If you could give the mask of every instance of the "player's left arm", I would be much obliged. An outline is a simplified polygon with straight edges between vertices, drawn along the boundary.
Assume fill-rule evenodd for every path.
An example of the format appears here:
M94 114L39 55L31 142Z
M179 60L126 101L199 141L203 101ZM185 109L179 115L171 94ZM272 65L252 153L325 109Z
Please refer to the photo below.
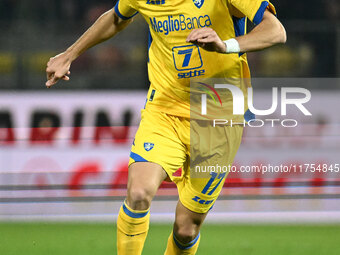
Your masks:
M238 43L240 52L248 52L260 50L270 47L277 44L281 44L285 43L287 39L286 32L284 27L278 19L270 11L266 10L264 13L262 21L248 34L241 36L235 38ZM227 48L226 44L218 35L212 28L200 28L192 31L187 38L187 42L190 42L196 44L206 50L211 51L215 51L221 53L227 53Z

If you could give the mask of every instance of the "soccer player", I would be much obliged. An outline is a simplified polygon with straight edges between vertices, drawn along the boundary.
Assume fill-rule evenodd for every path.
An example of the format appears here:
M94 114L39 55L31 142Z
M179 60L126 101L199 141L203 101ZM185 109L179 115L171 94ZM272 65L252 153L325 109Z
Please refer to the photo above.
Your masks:
M210 139L214 139L209 133L201 135L198 143L190 144L190 121L189 86L191 78L225 77L230 78L249 78L250 74L245 52L260 50L286 41L285 29L276 17L275 7L266 0L120 0L113 9L106 12L71 46L64 52L50 59L47 65L47 87L51 87L60 80L69 80L71 63L87 49L114 36L132 22L134 15L141 14L149 25L150 35L148 69L150 85L145 108L142 112L142 118L130 154L127 196L120 210L117 223L117 246L119 255L131 254L136 255L141 254L149 226L149 210L151 202L161 183L167 178L176 183L179 193L179 197L173 230L169 237L165 254L195 254L200 240L200 228L208 212L212 207L222 188L226 175L211 175L210 179L190 178L189 168L190 156L190 146L197 150L202 159L209 161L214 155L210 155L211 148L205 149ZM242 126L225 127L223 132L224 138L215 139L217 149L222 148L225 152L223 156L224 162L232 163L242 137ZM246 22L247 18L257 26L250 33L246 34ZM176 177L172 174L182 167L182 176Z

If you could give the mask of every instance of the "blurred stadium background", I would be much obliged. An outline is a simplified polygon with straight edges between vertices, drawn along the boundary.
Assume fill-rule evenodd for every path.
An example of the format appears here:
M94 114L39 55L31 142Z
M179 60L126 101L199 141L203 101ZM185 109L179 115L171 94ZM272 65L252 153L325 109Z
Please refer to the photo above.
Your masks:
M115 5L113 0L0 0L0 254L109 254L115 254L113 222L125 195L128 157L131 143L139 121L140 111L144 104L148 85L146 61L148 28L142 18L137 16L134 22L117 37L92 49L78 59L72 66L71 82L59 84L51 90L45 90L45 70L48 59L63 50L72 43L105 11ZM293 112L289 113L303 124L290 130L279 128L248 129L234 165L259 165L263 164L284 165L309 163L334 165L340 162L340 102L340 3L336 0L284 1L272 0L288 33L288 43L265 51L247 54L254 79L255 99L259 106L269 106L271 86L296 86L311 89L312 101L309 105L314 118L305 119ZM199 254L209 254L213 248L216 254L340 254L340 174L315 173L304 177L296 175L286 179L279 175L269 179L257 174L247 178L240 176L230 177L203 230L202 246ZM152 207L152 227L144 254L161 254L171 227L178 192L172 184L163 184Z

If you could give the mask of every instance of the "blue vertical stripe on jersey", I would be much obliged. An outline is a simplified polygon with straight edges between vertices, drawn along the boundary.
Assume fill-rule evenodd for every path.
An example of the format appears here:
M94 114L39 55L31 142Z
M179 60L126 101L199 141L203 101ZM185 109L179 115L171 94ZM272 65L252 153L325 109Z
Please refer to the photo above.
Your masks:
M154 98L156 90L154 88L151 93L149 101L151 102L155 99Z
M246 21L246 17L240 18L234 17L234 16L232 17L234 25L235 35L237 37L245 35L246 27L245 29ZM240 56L241 56L245 53L240 52L239 55Z
M150 48L153 41L153 39L151 33L149 28L148 41L148 63L150 59L149 54Z
M269 4L267 1L263 1L261 4L261 5L256 14L254 17L253 22L256 26L257 25L262 21L264 13Z
M256 117L254 113L253 113L248 109L244 115L244 117L245 121L249 122L251 120L255 119Z

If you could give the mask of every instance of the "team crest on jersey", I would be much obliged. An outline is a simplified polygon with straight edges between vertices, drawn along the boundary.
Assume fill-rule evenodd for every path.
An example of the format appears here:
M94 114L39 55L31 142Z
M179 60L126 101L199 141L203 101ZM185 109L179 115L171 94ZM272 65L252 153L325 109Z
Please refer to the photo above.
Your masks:
M201 8L204 2L204 0L193 0L194 3L197 8Z
M145 150L149 152L150 151L154 148L154 143L144 143L144 146Z

